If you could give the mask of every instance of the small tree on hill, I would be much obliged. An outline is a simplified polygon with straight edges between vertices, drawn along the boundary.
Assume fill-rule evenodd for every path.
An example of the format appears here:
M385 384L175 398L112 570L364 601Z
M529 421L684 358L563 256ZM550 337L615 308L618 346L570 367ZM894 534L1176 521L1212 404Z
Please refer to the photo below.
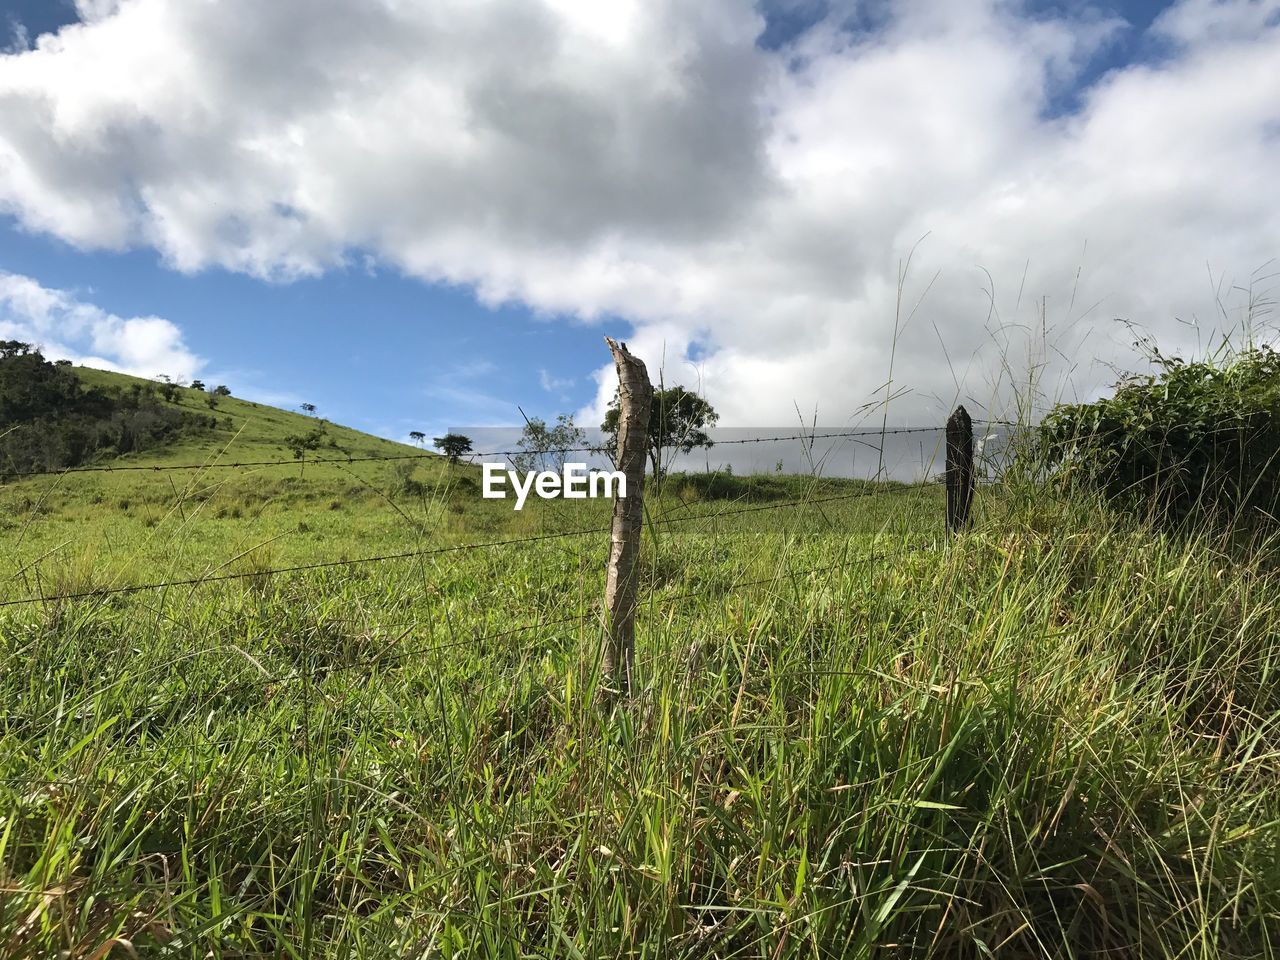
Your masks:
M420 446L425 439L425 433L416 430L410 432L409 435L410 439L416 444Z
M326 424L322 421L306 434L287 435L283 440L293 453L296 459L303 459L308 451L317 450L326 439Z
M554 426L549 428L541 418L528 419L518 444L522 452L512 456L511 461L515 468L522 471L554 469L561 470L571 450L585 446L587 433L575 425L572 415L558 415Z
M160 374L155 378L160 384L160 390L161 394L167 402L175 402L179 386L171 377L165 374Z
M448 433L442 437L433 438L433 445L448 457L450 463L455 463L463 456L472 452L472 441L464 435L453 433Z
M299 409L305 414L309 416L314 416L317 410L316 405L308 402L305 402L300 405Z
M225 385L218 385L213 389L213 394L220 397L227 397L231 395L230 389Z
M203 392L205 389L205 385L202 380L196 379L191 382L190 387L191 389Z
M652 401L648 432L648 450L653 476L660 481L665 466L677 452L688 453L697 448L710 448L714 443L704 430L718 423L719 415L708 401L692 391L678 385L667 389L655 390ZM620 416L619 399L615 391L601 428L613 443L605 451L611 453L616 444Z

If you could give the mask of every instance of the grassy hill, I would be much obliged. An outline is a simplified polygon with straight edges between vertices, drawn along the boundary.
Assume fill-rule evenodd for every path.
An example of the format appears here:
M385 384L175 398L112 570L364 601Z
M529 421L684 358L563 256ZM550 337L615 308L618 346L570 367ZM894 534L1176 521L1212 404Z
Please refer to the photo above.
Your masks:
M207 438L188 438L156 450L119 458L122 463L144 464L207 463L212 451L226 447L226 459L245 460L288 459L292 457L286 437L305 433L315 427L318 418L230 396L218 397L216 408L208 407L208 392L180 387L175 394L174 405L197 414L213 414L220 420L231 421ZM415 448L325 421L329 441L323 449L330 455L353 456L389 456L420 452ZM76 366L75 371L85 386L127 390L133 385L154 386L154 382L124 374ZM316 456L325 456L325 452L317 451Z
M328 548L340 554L359 542L404 541L405 525L396 512L368 509L391 495L438 486L466 474L465 468L451 470L434 454L300 414L233 397L220 397L212 411L202 390L179 389L173 403L178 409L215 417L218 426L139 453L96 459L90 465L113 468L114 472L74 472L21 479L0 486L0 528L11 544L0 567L10 574L30 566L25 582L34 587L32 576L52 577L62 588L114 585L142 574L151 579L201 574L215 560L217 564L252 555L256 563L301 562ZM84 386L123 389L148 382L106 371L76 368ZM288 437L307 434L320 426L326 435L318 448L296 460ZM413 460L343 464L314 462L319 459L407 456ZM245 461L278 461L275 465L243 468L225 466ZM187 464L200 469L152 471L118 468L169 467Z
M474 468L423 460L34 477L0 486L4 549L0 599L0 956L540 957L1272 957L1280 932L1280 590L1273 543L1241 555L1203 532L1174 536L1111 514L1100 500L1054 498L1033 487L982 488L974 530L946 540L939 489L827 484L800 477L758 485L770 501L702 500L693 482L648 501L633 697L602 711L599 671L608 502L534 501L524 512L477 496ZM233 427L119 462L149 465L290 457L283 438L311 421L233 399L217 409ZM23 598L229 573L237 578L25 604ZM329 431L353 457L408 449L334 426ZM333 562L392 553L376 563Z
M45 475L0 484L0 529L11 543L0 562L0 576L10 575L10 589L48 593L79 592L133 582L188 578L248 565L268 567L399 552L471 539L518 536L609 523L609 503L531 500L519 514L505 501L486 501L479 496L480 469L474 464L452 464L435 454L301 414L233 397L221 397L212 411L202 390L178 389L172 404L183 411L216 417L218 426L139 453L100 459L91 464L111 471ZM866 487L862 482L768 477L734 479L743 499L840 495ZM828 525L834 509L849 529L881 531L889 517L869 501L829 506L819 522ZM653 504L654 513L697 513L697 485L675 482L664 506ZM85 386L118 389L151 382L111 372L76 368ZM890 526L937 533L940 514L903 512ZM288 440L322 427L325 435L319 446L297 460ZM742 517L731 524L734 529L761 529L763 517ZM910 494L929 503L937 500L938 490L921 487ZM189 464L190 470L140 470Z

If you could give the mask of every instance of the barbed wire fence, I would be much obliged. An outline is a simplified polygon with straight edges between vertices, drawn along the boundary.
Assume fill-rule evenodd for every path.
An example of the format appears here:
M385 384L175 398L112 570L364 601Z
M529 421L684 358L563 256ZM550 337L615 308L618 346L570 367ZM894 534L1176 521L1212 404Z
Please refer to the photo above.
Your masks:
M881 484L851 493L791 499L772 503L644 518L644 525L620 532L618 523L494 540L446 545L229 572L211 572L196 576L0 598L0 609L85 602L105 602L114 597L178 589L194 590L215 584L299 574L511 548L611 533L614 547L606 579L611 583L635 580L637 569L617 570L619 544L624 537L631 539L632 556L638 556L642 527L652 529L765 512L827 505L912 491L915 487ZM906 426L875 429L803 432L715 441L717 445L734 446L798 441L809 444L839 440L863 441L888 436L946 432L947 530L956 531L966 525L975 482L973 421L990 428L1018 426L1010 421L970 419L961 406L944 427ZM621 619L627 622L624 644L634 646L634 618L645 602L632 591L626 611L608 596L603 607L551 619L539 619L496 633L467 635L444 642L379 651L374 657L328 666L326 673L368 670L466 645L477 645L531 631L597 621L604 635L612 635ZM58 469L0 471L5 479L56 477L59 482L68 476L103 473L162 473L177 471L241 470L315 464L340 465L421 461L441 462L441 455L430 453L236 460L213 457L197 463L161 464L94 464ZM785 570L770 578L741 581L726 590L726 594L843 569L851 563L870 563L888 559L890 554L882 553L805 570ZM263 676L262 687L315 679L295 669L287 673ZM471 454L471 460L505 459L527 453L524 449L501 449ZM704 595L705 591L691 591L663 598L663 609ZM558 454L600 453L600 446L579 446L554 451ZM398 626L420 629L419 618ZM643 474L638 479L632 489L643 489ZM624 417L627 398L623 396Z
M195 589L212 584L342 568L350 568L402 560L418 560L503 547L514 547L613 532L617 540L617 531L611 527L596 526L489 541L447 545L349 558L340 558L230 572L210 572L203 575L148 582L96 587L85 590L43 593L0 599L0 609L40 604L49 605L180 588ZM190 471L312 464L345 464L423 460L441 462L438 454L417 453L388 455L227 461L215 460L193 464L122 465L100 464L56 470L35 470L10 473L10 477L21 478L99 473ZM956 530L968 523L968 505L972 500L975 482L973 429L962 406L948 423L946 480L948 489L947 529ZM916 488L884 484L851 493L819 497L807 497L748 507L645 518L650 528L805 506L814 507L911 491ZM800 433L726 440L719 443L737 445L786 441L807 441L873 437L891 434L938 433L940 427L896 427L888 429ZM507 457L526 452L522 450L496 450L473 454L474 459ZM599 447L575 447L557 453L598 452ZM1013 425L1009 421L977 420L988 427ZM958 416L967 425L958 433L954 432ZM639 535L639 529L629 534L638 541ZM617 619L617 610L613 610L610 619Z
M267 697L283 685L298 690L302 698L301 729L293 732L305 764L307 797L318 789L313 708L319 704L321 726L331 706L321 687L330 677L400 669L462 649L486 649L521 638L504 652L523 658L548 644L549 635L573 629L588 631L586 656L597 660L617 629L619 609L605 596L565 615L520 615L521 622L505 629L482 631L439 620L438 611L397 622L381 621L383 629L403 630L388 643L320 666L309 653L283 671L256 663L247 670L258 675L240 684ZM202 575L116 584L81 590L41 591L0 599L0 611L109 603L113 598L178 590L194 592L214 585L457 557L474 554L495 555L539 545L610 536L611 548L620 534L617 523L473 542L439 545L229 571L223 565ZM659 595L657 591L633 594L630 622L671 618L683 605L708 598L741 597L756 589L776 594L785 587L898 560L909 553L930 549L931 543L910 543L824 564L797 567L777 562L770 577L747 577L739 570L728 584ZM3 473L3 479L54 477L56 483L80 474L197 472L306 466L425 461L442 462L438 454L405 454L240 460L213 459L191 464L95 464L58 470L35 470ZM643 530L713 527L722 519L836 505L882 497L918 494L919 486L878 483L852 492L791 498L775 502L699 510L682 507L678 513L646 516L642 527L629 531L637 556ZM957 530L966 525L976 479L973 425L1014 427L1012 423L979 419L965 432L946 431L947 530ZM884 429L797 433L716 441L716 445L737 446L783 442L867 441L889 435L942 434L943 426L910 426ZM25 789L83 789L95 775L93 755L86 750L49 775L0 776L0 783ZM59 702L58 716L93 715L92 703L111 686L86 691L86 702ZM215 726L206 725L203 733L208 749L246 748L243 738L215 738ZM6 718L36 730L53 720L52 714ZM509 448L472 454L474 460L506 458L526 452ZM312 852L320 847L323 824L311 824L304 839ZM614 676L600 676L602 689L629 691ZM597 563L599 543L577 551L580 559ZM139 682L140 677L123 666L114 684ZM256 748L263 748L281 734L268 726ZM496 670L487 684L509 682L510 675ZM579 447L556 453L597 453L599 447ZM192 658L214 654L218 647L192 650ZM639 568L605 575L637 578ZM814 664L847 671L851 664ZM155 670L173 669L173 662L156 665ZM119 779L121 770L115 764L110 774ZM315 865L308 860L307 876L315 873ZM685 576L699 564L686 564ZM140 755L127 762L146 763Z
M547 643L547 636L541 632L552 628L593 625L603 632L607 629L604 609L593 605L589 609L556 617L544 617L501 630L481 633L472 631L446 640L404 645L398 642L367 657L359 657L327 665L320 672L308 664L294 667L284 672L269 672L255 664L261 675L248 687L263 693L280 685L315 683L318 671L326 678L346 673L398 667L408 661L466 647L477 647L535 631L541 633L532 643L521 648L525 653ZM703 600L712 592L720 598L738 595L755 588L794 584L806 578L842 572L899 558L907 554L927 550L926 544L908 544L893 550L880 550L835 562L779 571L770 576L736 580L713 591L707 589L689 590L652 600L655 614L670 613L673 608L690 601ZM25 724L37 725L50 721L50 713L20 718ZM33 782L21 778L0 776L0 782ZM110 684L91 691L94 697L110 691ZM193 652L191 656L203 656L216 651L207 648ZM486 547L499 547L527 540L480 545ZM55 784L69 781L40 779L34 783ZM416 628L422 626L422 621L416 618L406 624ZM82 705L72 703L59 705L63 711ZM132 674L129 679L134 682L139 678ZM218 741L209 741L210 745L219 745Z
M101 464L28 470L14 470L0 467L0 480L99 473L156 473L279 467L283 466L296 467L311 465L346 465L362 463L425 461L438 464L445 458L440 453L420 452L388 455L355 455L332 457L302 457L249 460L213 460L195 463L167 464ZM782 442L808 442L931 433L938 434L945 430L944 426L908 426L895 428L846 431L819 431L771 436L713 440L712 445L717 447ZM517 448L467 453L467 461L472 463L529 454L529 450ZM551 452L557 455L599 453L601 448L596 446L555 447ZM973 419L973 423L991 427L1016 428L1022 425L1012 421L984 419Z

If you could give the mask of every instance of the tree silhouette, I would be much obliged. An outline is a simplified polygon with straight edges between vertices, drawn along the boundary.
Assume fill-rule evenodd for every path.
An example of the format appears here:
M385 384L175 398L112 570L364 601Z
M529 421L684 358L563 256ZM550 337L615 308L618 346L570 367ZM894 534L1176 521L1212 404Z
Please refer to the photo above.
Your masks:
M447 456L451 463L456 462L463 456L473 451L471 439L463 435L449 432L446 436L433 438L433 445Z
M300 409L306 414L310 416L314 416L317 409L315 405L311 403L300 403Z
M420 446L425 439L425 433L418 431L411 431L409 434L410 439L416 444Z

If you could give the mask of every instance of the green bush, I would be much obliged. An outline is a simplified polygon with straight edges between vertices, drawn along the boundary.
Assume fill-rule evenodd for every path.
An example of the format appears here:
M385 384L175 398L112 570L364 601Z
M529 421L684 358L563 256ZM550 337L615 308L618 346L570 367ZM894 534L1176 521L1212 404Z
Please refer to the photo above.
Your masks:
M1060 479L1086 484L1133 509L1168 521L1209 514L1254 520L1277 516L1280 496L1280 354L1267 345L1204 361L1189 361L1155 355L1156 374L1128 377L1117 386L1114 396L1086 404L1058 405L1038 428L1042 452Z
M154 385L135 381L126 389L85 388L73 367L62 361L50 362L31 344L10 340L0 342L0 476L35 470L59 470L83 464L98 457L134 453L216 428L215 419L166 407L159 401Z

